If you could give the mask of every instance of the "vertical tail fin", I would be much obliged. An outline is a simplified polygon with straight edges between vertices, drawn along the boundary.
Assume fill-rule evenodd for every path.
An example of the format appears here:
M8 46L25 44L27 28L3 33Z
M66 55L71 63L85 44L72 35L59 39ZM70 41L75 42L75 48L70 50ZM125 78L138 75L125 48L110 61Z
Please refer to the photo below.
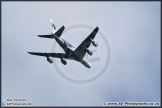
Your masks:
M57 30L56 31L56 26L55 26L53 21L50 17L50 21L52 26L52 33L54 34Z

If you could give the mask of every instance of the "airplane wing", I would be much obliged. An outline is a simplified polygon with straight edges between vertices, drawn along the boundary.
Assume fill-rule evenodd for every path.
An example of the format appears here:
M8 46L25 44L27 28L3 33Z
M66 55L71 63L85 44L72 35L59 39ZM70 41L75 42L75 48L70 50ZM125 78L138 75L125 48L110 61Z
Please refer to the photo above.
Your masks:
M70 59L74 59L70 56L68 56L64 53L46 53L32 52L28 52L29 54L34 55L40 56L51 57L59 58Z
M63 32L65 28L63 25L59 30L55 32L55 35L58 37L60 37ZM39 37L46 38L54 38L54 36L50 34L48 35L38 35Z
M82 58L83 58L86 52L86 48L88 48L89 47L91 43L91 38L93 40L95 37L99 29L97 26L86 39L75 49L75 52Z

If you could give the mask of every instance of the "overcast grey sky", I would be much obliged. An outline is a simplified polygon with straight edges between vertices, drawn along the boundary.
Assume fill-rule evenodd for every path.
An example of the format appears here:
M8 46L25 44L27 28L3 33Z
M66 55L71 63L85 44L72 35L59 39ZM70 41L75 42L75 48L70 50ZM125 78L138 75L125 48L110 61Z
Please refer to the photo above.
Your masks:
M110 102L128 101L141 102L160 102L160 2L2 2L2 34L1 36L2 42L2 98L26 98L28 102L32 102L32 106L103 106L103 101ZM54 65L48 63L45 57L41 57L30 55L26 51L43 52L51 52L53 44L56 41L52 39L39 38L37 34L50 34L52 30L49 17L53 19L57 29L64 25L65 29L73 25L80 24L85 24L94 27L98 26L100 31L106 38L110 45L111 53L110 62L104 74L93 82L83 84L79 84L68 81L61 76L55 69ZM100 35L97 33L95 40L100 45L97 47L90 47L91 50L97 49L93 56L88 58L100 57L102 60L91 64L93 68L89 69L77 62L68 60L66 67L61 63L60 59L56 59L57 67L67 76L76 80L85 80L96 76L102 69L106 62L106 60L109 56L106 51L106 45ZM69 31L61 36L76 47L90 34L92 30L81 28L79 28ZM64 52L57 44L55 52Z

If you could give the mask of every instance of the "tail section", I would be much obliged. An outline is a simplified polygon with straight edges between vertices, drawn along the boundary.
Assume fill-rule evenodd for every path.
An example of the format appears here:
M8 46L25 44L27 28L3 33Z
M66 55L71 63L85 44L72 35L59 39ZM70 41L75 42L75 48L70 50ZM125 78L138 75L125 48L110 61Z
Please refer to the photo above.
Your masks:
M52 33L48 35L38 35L39 37L46 38L55 38L55 36L60 37L63 32L65 28L63 25L60 29L56 30L56 26L55 26L53 21L50 17L50 21L52 26Z
M55 31L55 35L58 37L60 37L63 32L65 28L63 25L56 33Z
M50 34L49 35L38 35L39 37L42 37L42 38L55 38L55 36L60 37L63 32L65 28L63 25L59 30L56 30L56 32L54 33L54 35ZM54 35L56 35L54 36Z
M56 26L55 26L53 21L50 17L50 21L52 26L52 33L54 34L57 30L56 31Z
M59 30L57 30L55 25L54 24L53 20L50 18L50 20L52 27L52 34L54 34L59 37L60 37L65 28L63 25Z

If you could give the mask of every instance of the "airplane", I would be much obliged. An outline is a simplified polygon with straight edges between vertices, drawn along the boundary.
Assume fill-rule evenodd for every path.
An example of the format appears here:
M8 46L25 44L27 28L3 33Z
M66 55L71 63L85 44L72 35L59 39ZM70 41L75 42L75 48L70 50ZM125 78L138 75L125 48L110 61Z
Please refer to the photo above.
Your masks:
M60 37L63 32L65 28L64 25L59 29L57 30L55 25L54 24L53 20L50 17L50 21L52 26L52 30L51 34L47 35L36 35L42 38L48 38L55 39L60 46L61 47L62 47L65 53L48 53L32 52L28 52L28 53L33 55L42 56L46 57L48 62L52 64L54 62L48 57L60 58L62 63L62 64L66 65L68 63L63 59L68 59L77 61L84 65L85 67L90 68L91 68L91 64L87 58L85 56L86 52L90 55L94 54L93 53L92 51L88 49L91 43L93 44L93 46L97 47L98 45L98 43L97 43L93 40L95 37L99 29L97 26L84 41L76 48L74 47L64 39Z

